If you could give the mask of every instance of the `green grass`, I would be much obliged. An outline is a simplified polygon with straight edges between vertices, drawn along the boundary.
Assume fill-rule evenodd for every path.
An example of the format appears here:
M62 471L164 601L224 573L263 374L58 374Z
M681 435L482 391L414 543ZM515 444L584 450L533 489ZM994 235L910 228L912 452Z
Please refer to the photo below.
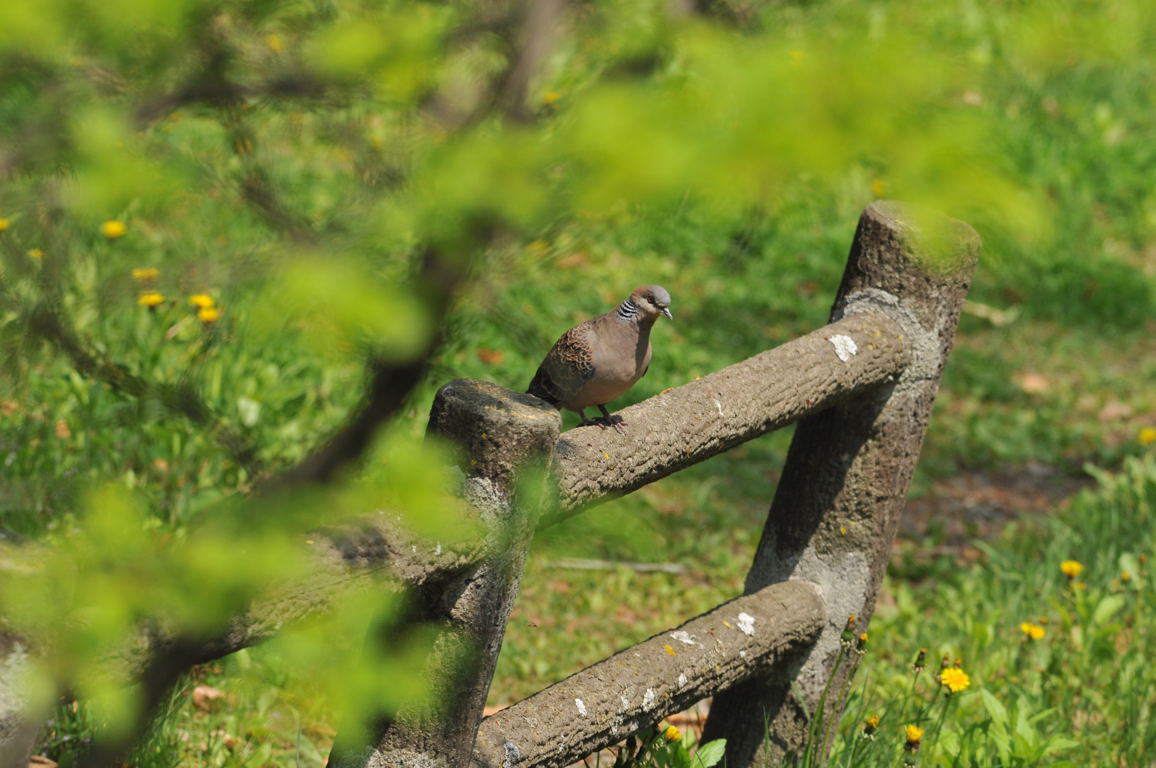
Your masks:
M1100 765L1145 765L1156 747L1156 715L1149 692L1154 678L1148 651L1156 633L1153 559L1156 555L1156 453L1128 461L1118 474L1097 473L1100 483L1048 517L1022 520L1008 526L995 541L979 544L985 556L979 564L941 572L936 578L918 582L891 581L870 630L870 652L863 661L832 757L832 765L896 765L902 746L901 728L910 722L926 729L921 754L923 764L955 766ZM947 698L934 680L942 656L961 659L972 686ZM882 717L875 740L862 737L863 721L873 713ZM919 648L927 648L927 672L915 676L911 667ZM1061 573L1061 562L1077 560L1085 569L1073 580ZM1032 640L1019 628L1025 621L1045 628L1044 636Z

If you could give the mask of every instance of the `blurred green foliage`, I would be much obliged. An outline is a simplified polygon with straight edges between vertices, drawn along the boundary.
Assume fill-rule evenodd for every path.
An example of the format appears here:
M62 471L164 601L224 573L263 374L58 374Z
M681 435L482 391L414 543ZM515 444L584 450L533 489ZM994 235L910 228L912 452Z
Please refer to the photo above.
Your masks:
M574 4L544 28L525 27L517 5L333 0L281 3L258 0L48 0L7 9L0 30L0 369L0 558L3 619L50 649L40 673L46 700L66 689L108 702L92 729L134 719L114 658L142 627L171 626L206 633L266 589L300 578L302 532L382 506L404 513L416 529L441 540L473 532L445 496L444 455L418 446L434 388L453 376L483 377L522 390L549 343L574 322L607 310L637 284L659 282L672 291L677 323L658 328L652 373L617 405L636 401L814 328L824 321L860 209L873 198L893 197L938 208L973 223L986 241L973 299L1020 312L1021 322L1003 327L965 316L916 487L963 467L1038 460L1078 469L1086 458L1111 465L1140 449L1133 436L1156 403L1133 383L1156 375L1151 356L1133 355L1156 313L1152 253L1156 221L1152 10L1143 2L1024 4L853 2L714 4L717 15L685 13L665 2L618 0ZM613 594L646 593L653 612L632 611L560 642L514 622L495 693L508 699L736 592L788 437L776 434L543 534L518 615L561 627L611 610ZM342 680L364 683L342 701L351 711L392 707L421 693L421 678L406 675L426 638L351 667L368 626L389 623L399 606L353 595L331 619L268 650L271 668L292 667L319 702L339 699ZM428 377L349 482L314 495L265 503L247 498L256 485L298 463L357 406L366 380L365 361L411 362L439 339ZM693 562L694 578L630 574L549 580L551 558L567 555ZM465 280L452 312L442 315L421 264L433 252ZM515 74L529 38L547 49L531 72ZM353 639L337 666L316 637ZM219 316L207 322L190 297L209 295ZM1024 388L1020 374L1044 371L1047 387ZM107 221L123 222L124 236L107 236ZM1126 415L1101 419L1114 402Z

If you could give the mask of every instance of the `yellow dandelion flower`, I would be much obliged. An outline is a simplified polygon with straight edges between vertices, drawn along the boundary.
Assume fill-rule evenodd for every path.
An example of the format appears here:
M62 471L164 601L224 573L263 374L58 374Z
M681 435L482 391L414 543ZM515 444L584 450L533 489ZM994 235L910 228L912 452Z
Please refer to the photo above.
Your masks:
M116 239L125 235L127 231L126 225L122 222L118 220L107 220L101 226L101 231L104 236L109 239Z
M886 195L887 188L886 181L877 178L872 180L871 185L871 193L876 198L881 198Z
M1130 571L1125 570L1120 572L1120 580L1125 583L1131 581L1132 577Z
M150 309L154 309L158 306L164 303L165 299L164 295L155 291L145 291L138 298L137 303Z
M209 325L218 321L221 315L220 310L216 307L204 307L198 310L197 317L204 324Z
M1046 634L1046 629L1039 625L1029 622L1023 622L1018 626L1027 640L1038 640L1043 638Z
M285 51L285 45L283 39L278 35L274 33L271 33L265 36L265 44L272 50L279 53Z
M868 633L865 632L858 635L855 648L858 653L862 655L866 652L868 644Z
M865 719L863 729L863 734L865 737L873 739L876 731L880 723L881 717L877 714L872 714Z
M38 248L34 248L27 251L27 255L33 259L39 261L44 259L45 255L44 251Z
M10 219L0 217L0 233L8 229L10 225Z
M673 725L668 725L664 731L663 734L664 739L668 742L675 742L681 740L682 735L678 728Z
M1070 579L1075 579L1081 574L1085 567L1080 562L1073 560L1065 560L1060 565L1061 572Z
M204 293L200 293L189 297L189 304L199 309L211 308L215 306L215 300L208 294Z
M939 678L941 685L948 689L948 693L952 694L960 692L964 690L970 686L970 680L968 675L959 667L951 667L941 671Z
M924 734L924 730L918 726L913 724L906 724L903 729L907 746L913 746L918 747L922 737Z
M543 106L551 107L555 106L561 98L559 93L552 91L545 93L542 99Z
M133 268L131 271L132 278L143 283L149 283L155 280L159 277L159 270L154 267L147 267L143 268Z
M1147 446L1156 443L1156 427L1144 427L1139 431L1138 438L1139 443L1143 446Z

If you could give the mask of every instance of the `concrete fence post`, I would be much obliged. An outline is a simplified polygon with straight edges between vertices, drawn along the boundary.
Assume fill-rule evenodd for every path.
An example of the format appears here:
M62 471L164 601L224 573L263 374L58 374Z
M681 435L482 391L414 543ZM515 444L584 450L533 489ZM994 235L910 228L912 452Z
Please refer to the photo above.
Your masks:
M855 632L864 632L872 613L940 379L979 252L979 238L971 227L957 220L921 215L898 203L877 202L862 214L832 314L833 321L862 312L882 313L893 319L911 340L912 362L898 380L806 418L798 425L746 584L747 594L788 578L808 581L819 588L827 604L827 625L800 670L787 670L743 683L715 697L703 739L727 738L727 766L775 765L802 754L823 691L836 668L842 631L853 614ZM850 652L831 682L819 748L825 750L839 718L857 658ZM854 339L829 339L841 359L858 353Z
M534 464L545 468L560 430L560 415L553 407L528 395L515 393L491 383L460 379L441 387L432 407L428 431L460 446L465 477L464 495L486 528L484 554L480 561L449 578L422 585L416 598L412 621L437 622L446 627L427 662L435 703L431 709L411 708L377 724L371 745L352 743L340 738L330 757L330 768L453 768L470 763L476 733L539 512L518 498L517 487L525 469Z

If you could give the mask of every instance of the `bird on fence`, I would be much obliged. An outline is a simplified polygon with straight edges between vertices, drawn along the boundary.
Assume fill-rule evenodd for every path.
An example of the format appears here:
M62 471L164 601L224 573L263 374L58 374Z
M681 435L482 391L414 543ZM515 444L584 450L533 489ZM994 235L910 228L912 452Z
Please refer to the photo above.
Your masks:
M647 372L652 354L650 339L651 328L661 314L673 320L669 307L671 301L669 293L661 286L650 285L636 288L629 297L610 312L582 323L565 332L548 353L531 381L527 392L559 408L578 412L582 426L597 424L603 427L613 426L620 431L626 425L620 416L612 417L605 405L622 395ZM603 415L602 419L589 421L583 411L595 405Z

